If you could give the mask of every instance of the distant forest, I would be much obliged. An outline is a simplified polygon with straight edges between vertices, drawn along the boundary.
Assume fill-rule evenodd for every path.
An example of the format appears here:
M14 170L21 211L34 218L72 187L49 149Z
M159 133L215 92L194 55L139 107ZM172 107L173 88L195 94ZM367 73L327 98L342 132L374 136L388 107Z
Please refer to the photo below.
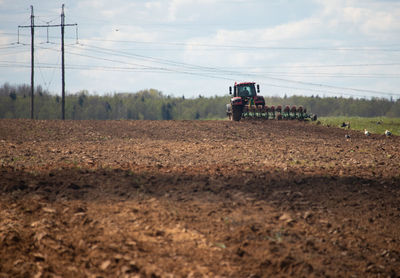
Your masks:
M66 102L65 111L66 119L81 120L89 119L106 120L131 119L164 120L222 119L226 117L226 105L230 99L229 95L222 96L206 97L199 96L195 99L182 97L168 96L155 89L150 89L132 93L116 93L99 96L90 94L85 90L66 96ZM359 99L335 97L323 97L316 96L306 97L302 96L278 97L272 97L264 96L267 105L301 105L319 116L349 116L372 117L380 116L393 117L400 117L400 99L395 100L382 98L364 99ZM0 87L0 118L30 118L30 85L24 85L15 86L6 83ZM35 105L34 114L36 119L61 119L61 97L53 95L39 86L35 88Z

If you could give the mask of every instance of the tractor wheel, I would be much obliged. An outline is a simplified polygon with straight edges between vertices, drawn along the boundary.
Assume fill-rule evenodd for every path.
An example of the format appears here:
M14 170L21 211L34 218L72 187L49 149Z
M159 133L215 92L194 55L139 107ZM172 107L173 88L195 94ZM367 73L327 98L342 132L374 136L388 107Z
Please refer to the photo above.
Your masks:
M242 106L233 106L232 109L232 119L235 121L240 121L242 114Z

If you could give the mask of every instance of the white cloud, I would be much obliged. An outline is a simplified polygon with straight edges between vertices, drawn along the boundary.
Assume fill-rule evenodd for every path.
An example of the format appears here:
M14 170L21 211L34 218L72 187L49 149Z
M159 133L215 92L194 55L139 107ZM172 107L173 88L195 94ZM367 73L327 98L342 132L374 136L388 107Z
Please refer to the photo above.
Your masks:
M146 2L145 4L145 8L148 9L152 10L155 9L159 9L164 5L161 2L157 1L149 1L151 2Z
M336 31L341 31L349 34L354 33L361 33L367 36L385 37L395 31L400 31L400 2L392 2L389 6L387 1L363 1L357 0L347 1L343 0L337 1L326 1L318 0L317 2L323 7L323 11L319 17L332 28L336 28Z
M172 0L169 5L168 10L168 17L170 21L172 21L176 20L176 17L179 10L183 5L194 2L194 0Z
M6 36L2 34L1 33L0 31L0 45L4 45L10 43L11 39L9 36Z
M90 13L83 16L90 16L95 15L98 20L106 20L110 22L117 22L124 21L131 18L132 14L136 14L136 12L141 10L144 3L140 3L132 1L117 0L113 0L111 5L108 0L85 0L78 3L79 12L86 11L91 11Z
M180 16L180 19L188 20L192 20L197 17L193 15L200 10L203 10L205 5L206 6L213 4L217 4L218 0L171 0L168 6L168 20L171 21L176 21ZM191 12L186 12L189 10Z
M107 2L98 0L83 0L78 2L78 7L80 7L82 9L91 9L96 10L105 8L105 6Z
M316 32L316 27L320 24L320 20L317 18L309 18L299 21L295 22L291 22L277 26L272 28L268 28L262 31L260 38L264 41L276 41L285 40L289 39L292 40L305 37Z
M281 46L288 41L296 41L318 32L317 26L319 25L319 20L315 18L311 18L299 21L287 23L269 28L248 30L219 30L211 36L207 37L191 39L188 41L185 51L185 60L192 63L209 64L213 65L220 64L220 65L241 66L252 64L262 63L278 55L264 51L257 51L256 47L253 51L246 50L242 51L237 49L233 52L229 52L229 46L251 47L272 46ZM222 51L213 51L209 54L207 44L212 49L214 45ZM223 53L224 47L227 47L227 52Z

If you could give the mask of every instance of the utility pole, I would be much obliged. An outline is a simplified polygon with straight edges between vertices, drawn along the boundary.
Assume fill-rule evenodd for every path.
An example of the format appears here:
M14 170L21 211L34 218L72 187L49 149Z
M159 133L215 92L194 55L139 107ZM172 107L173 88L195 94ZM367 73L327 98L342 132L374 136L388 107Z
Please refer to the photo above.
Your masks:
M64 4L62 5L61 22L61 45L62 65L62 120L65 120L65 73L64 54L64 33L65 19L64 8Z
M65 24L64 4L62 5L61 20L61 25L35 25L34 22L33 6L31 4L31 25L25 26L18 26L18 28L31 28L31 119L35 118L34 117L34 28L42 28L57 27L61 27L61 45L62 67L62 103L61 116L62 120L65 120L65 76L64 43L64 32L66 26L77 26L77 24Z
M34 119L34 14L33 7L31 4L31 115L30 113L31 119Z

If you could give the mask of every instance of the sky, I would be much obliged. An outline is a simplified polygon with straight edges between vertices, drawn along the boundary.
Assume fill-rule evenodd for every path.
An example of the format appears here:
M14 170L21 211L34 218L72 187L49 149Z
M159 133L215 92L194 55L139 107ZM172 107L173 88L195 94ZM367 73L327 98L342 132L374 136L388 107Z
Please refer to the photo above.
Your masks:
M127 0L34 1L18 0L0 0L0 84L30 84L31 39L30 28L17 28L30 25L31 5L33 6L35 25L60 25L61 6L65 3L65 23L79 26L65 26L65 81L67 95L86 90L92 94L125 93L154 88L166 95L191 97L204 96L222 96L228 94L230 86L237 82L251 81L260 84L262 96L311 95L363 98L379 97L400 99L400 1L396 0L175 0L153 0L149 1ZM61 27L35 27L35 84L57 95L61 94Z

